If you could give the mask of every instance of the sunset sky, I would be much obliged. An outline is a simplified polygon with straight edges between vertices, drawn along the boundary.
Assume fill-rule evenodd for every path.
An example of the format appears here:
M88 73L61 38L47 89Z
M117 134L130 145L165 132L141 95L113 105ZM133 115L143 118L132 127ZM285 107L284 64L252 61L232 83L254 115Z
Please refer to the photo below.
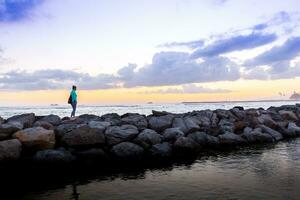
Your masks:
M71 86L75 84L78 88L79 102L83 104L113 104L128 103L200 101L282 99L287 99L293 91L300 91L300 0L271 0L267 1L255 0L244 1L232 0L109 0L0 0L0 105L66 103Z

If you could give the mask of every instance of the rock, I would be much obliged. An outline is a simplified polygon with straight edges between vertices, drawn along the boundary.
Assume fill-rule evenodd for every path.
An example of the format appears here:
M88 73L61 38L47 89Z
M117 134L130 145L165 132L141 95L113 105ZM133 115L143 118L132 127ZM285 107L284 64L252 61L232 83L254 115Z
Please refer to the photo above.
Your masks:
M238 132L243 131L246 126L245 122L241 120L239 121L234 122L234 132Z
M274 140L272 136L266 133L262 133L261 129L260 128L256 128L256 129L249 131L246 129L245 129L243 134L241 135L247 142L251 143L255 143L259 142L260 143L273 142Z
M141 146L145 148L147 148L151 147L151 146L156 144L161 143L163 136L159 134L153 130L151 129L144 129L137 137L135 140L135 142L139 144Z
M61 125L64 124L73 124L77 125L81 124L85 124L88 123L78 117L74 117L76 118L66 118L66 119L61 121Z
M120 126L122 123L121 118L118 114L114 113L109 113L111 114L106 114L101 116L101 120L108 122L109 122L113 125L111 126Z
M137 159L142 158L142 156L144 152L143 148L138 145L134 144L130 142L123 142L118 144L114 146L113 146L111 150L112 154L119 158L124 159Z
M19 139L25 149L32 151L39 150L50 149L54 148L55 144L55 135L53 130L47 130L41 127L35 127L33 128L28 128L23 130L17 131L19 132L14 133L13 137Z
M288 124L288 128L287 128L290 135L288 136L293 137L300 136L300 127L298 126L293 122L289 122Z
M43 150L36 152L36 153L33 158L34 161L39 163L50 164L65 164L70 163L75 160L75 158L70 152L65 150L66 149L60 148L62 149L51 149Z
M88 125L90 128L94 128L101 129L103 133L110 125L111 127L111 123L110 122L102 121L90 121L89 120Z
M174 117L173 115L165 115L163 116L157 116L159 117L154 116L150 116L148 120L149 125L150 129L152 129L158 132L161 132L168 128L170 128L172 126L172 122Z
M262 114L261 116L257 117L258 122L261 124L263 124L271 128L276 128L278 124L272 119L270 115L266 114Z
M58 126L55 128L55 132L57 139L59 139L63 137L66 133L70 132L75 129L79 128L80 127L85 125L83 124L74 124L70 123L72 124L62 124Z
M105 143L105 136L102 129L94 128L89 127L91 126L85 125L65 134L62 139L62 142L68 146L73 147L83 147L87 146L104 145Z
M283 139L283 138L282 134L277 131L274 130L264 125L260 125L259 128L261 128L263 132L270 134L276 141Z
M279 113L283 118L284 120L293 121L297 121L299 120L295 113L292 111L280 110Z
M234 124L231 120L223 118L223 119L220 120L218 125L219 127L219 131L222 135L222 133L230 132L234 132Z
M4 123L5 123L5 121L0 115L0 125Z
M143 115L138 114L134 113L128 113L124 115L123 115L121 120L122 120L123 125L124 124L128 124L136 126L139 130L143 130L143 129L147 128L148 124L146 117Z
M171 144L167 143L169 142L163 142L165 143L156 144L151 147L149 151L150 156L155 157L168 157L172 156L172 148Z
M59 116L51 114L51 115L46 116L42 117L39 121L47 122L48 123L53 125L54 126L58 126L61 122L61 118Z
M243 120L245 118L246 114L244 111L245 110L240 110L239 108L235 107L231 109L230 108L230 112L239 120Z
M1 124L0 127L0 140L4 140L9 138L13 135L12 134L22 129L24 127L18 122L11 122L9 123Z
M219 141L221 145L236 145L243 144L245 141L242 137L231 132L225 132L227 133L217 136L219 137Z
M197 131L197 132L192 133L187 136L189 138L190 138L202 147L208 146L215 147L219 144L219 139L216 137L206 134L207 133Z
M33 127L42 127L48 130L54 130L54 126L51 124L45 121L36 121L33 125Z
M15 139L10 139L12 140L8 140L2 141L0 143L0 162L10 161L14 160L18 160L20 158L22 149L22 146L19 140Z
M179 128L183 133L187 134L188 132L188 128L187 128L183 119L184 118L177 117L175 118L174 119L172 123L172 128Z
M186 126L187 130L187 133L193 132L199 130L200 128L200 126L194 121L196 121L195 118L189 117L184 117L184 122Z
M84 161L86 163L93 163L97 162L102 161L105 159L107 159L107 155L106 154L102 149L98 148L94 148L90 149L81 151L77 151L74 153L76 156L80 161Z
M90 121L101 121L101 118L99 116L91 114L82 114L84 115L80 115L78 118L82 120L86 123Z
M245 109L241 106L234 106L233 109L236 109L242 111Z
M14 122L20 122L18 123L22 124L23 128L28 128L32 127L34 122L35 122L35 114L33 113L29 113L27 114L23 114L14 116L7 119L8 124L9 123Z
M165 111L158 111L152 110L152 115L155 116L160 116L171 115L173 114Z
M195 141L190 138L186 137L181 137L177 139L173 145L174 151L179 152L195 152L199 147L199 146Z
M181 128L167 128L163 133L164 141L170 142L174 142L175 141L180 137L184 136L184 133L179 129Z
M121 126L111 126L106 129L105 133L107 140L106 140L108 145L114 145L124 141L128 141L131 140L137 136L139 132L137 128L138 127L136 127L132 125L123 125Z

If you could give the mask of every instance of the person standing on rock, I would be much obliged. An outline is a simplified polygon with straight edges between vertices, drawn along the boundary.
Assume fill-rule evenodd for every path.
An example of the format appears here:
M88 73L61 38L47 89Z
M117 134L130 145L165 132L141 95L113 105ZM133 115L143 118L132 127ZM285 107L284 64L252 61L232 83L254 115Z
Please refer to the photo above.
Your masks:
M74 117L75 117L75 115L77 104L77 94L76 90L77 88L74 84L72 87L72 90L69 97L68 103L71 104L72 108L73 109L71 114L71 118Z

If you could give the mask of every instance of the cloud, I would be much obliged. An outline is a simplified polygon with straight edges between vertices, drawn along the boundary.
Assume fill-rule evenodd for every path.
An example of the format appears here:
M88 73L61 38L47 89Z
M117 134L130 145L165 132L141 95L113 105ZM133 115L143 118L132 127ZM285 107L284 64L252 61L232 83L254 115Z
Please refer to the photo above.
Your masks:
M0 74L0 89L5 90L40 90L59 89L68 88L75 83L80 89L84 89L88 90L93 89L104 89L117 87L117 80L115 76L107 74L100 74L96 76L91 76L85 73L79 73L68 70L39 70L34 72L20 71L11 71L6 73Z
M157 90L147 91L143 92L143 94L193 94L210 93L227 93L231 92L231 90L221 89L215 89L207 88L193 84L187 84L185 85L184 85L179 88L170 88Z
M293 37L284 42L285 43L280 46L276 46L267 51L264 52L256 57L253 58L246 61L245 61L244 65L249 67L253 66L262 65L266 65L281 61L285 61L290 60L296 57L300 52L300 37Z
M143 67L136 71L131 70L128 74L130 74L130 78L127 76L120 76L120 79L124 81L124 87L149 86L153 86L174 85L192 83L208 82L217 81L231 80L231 81L239 79L239 68L237 64L227 58L221 57L216 57L208 58L204 59L204 61L200 63L195 60L191 59L189 53L177 52L161 52L157 53L153 56L152 63ZM126 68L127 70L130 68Z
M165 47L169 48L178 47L186 47L192 49L198 48L203 46L204 44L204 40L194 40L196 41L182 42L176 42L166 43L158 46L161 47Z
M276 40L277 38L276 34L265 34L257 33L253 32L253 33L246 35L238 35L223 39L218 40L209 45L202 48L198 49L192 53L191 57L193 58L208 57L216 56L222 54L240 50L251 49L267 44L268 44Z
M37 5L41 4L44 0L0 0L0 22L14 22L21 21L30 17L32 13L31 12Z

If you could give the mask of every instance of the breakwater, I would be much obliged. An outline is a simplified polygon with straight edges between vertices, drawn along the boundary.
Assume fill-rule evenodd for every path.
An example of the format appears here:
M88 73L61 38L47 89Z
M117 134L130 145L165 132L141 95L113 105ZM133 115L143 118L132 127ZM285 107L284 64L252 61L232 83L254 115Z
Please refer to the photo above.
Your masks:
M146 159L160 160L173 157L194 155L206 149L215 149L240 146L261 143L271 143L288 138L300 136L300 104L271 107L267 109L245 109L239 106L228 110L219 109L215 110L202 110L179 114L156 111L147 116L136 113L129 113L122 115L112 113L99 116L85 114L73 119L67 117L61 118L55 115L37 116L33 113L18 115L6 119L0 118L0 163L6 163L23 162L41 164L54 164L87 163L114 161L130 161Z

